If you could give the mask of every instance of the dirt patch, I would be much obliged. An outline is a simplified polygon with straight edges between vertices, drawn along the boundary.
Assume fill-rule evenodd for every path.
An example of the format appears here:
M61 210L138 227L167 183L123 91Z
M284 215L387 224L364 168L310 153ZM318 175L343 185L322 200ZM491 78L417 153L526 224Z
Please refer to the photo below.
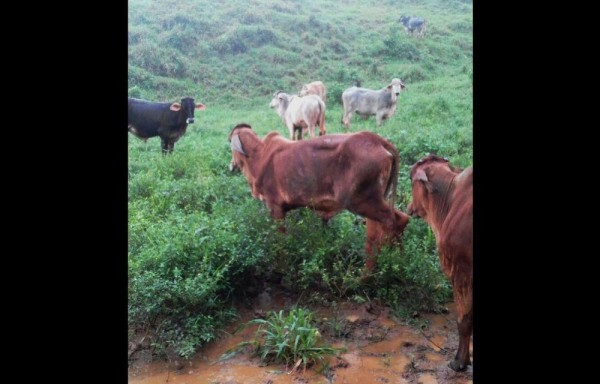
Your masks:
M417 325L410 326L394 318L387 308L373 303L359 304L347 302L332 307L305 305L315 312L319 330L328 344L347 350L337 358L330 358L327 367L317 366L298 372L291 372L291 368L280 365L265 365L249 351L242 350L225 358L224 353L244 341L253 340L257 325L239 328L251 319L265 315L269 311L289 310L298 300L283 292L269 288L259 294L253 302L238 309L240 320L226 328L221 338L210 344L189 361L174 357L164 361L153 361L149 338L142 335L130 344L129 370L128 375L130 384L187 383L237 384L320 383L338 383L353 384L382 383L463 384L472 383L473 369L471 365L466 372L455 372L446 366L456 352L458 345L455 305L448 303L449 314L417 314L420 320Z

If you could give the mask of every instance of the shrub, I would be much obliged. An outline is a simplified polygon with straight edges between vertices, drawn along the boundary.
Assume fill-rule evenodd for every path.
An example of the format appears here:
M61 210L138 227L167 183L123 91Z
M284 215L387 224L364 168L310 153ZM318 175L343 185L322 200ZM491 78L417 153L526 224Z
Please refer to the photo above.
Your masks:
M437 255L435 237L427 224L422 220L415 219L410 221L404 233L403 246L399 253L394 249L384 248L378 258L378 278L375 289L377 298L381 300L398 314L402 313L402 309L432 311L440 310L442 304L451 299L451 287L449 282L441 272Z
M382 53L389 57L397 60L418 61L422 58L421 52L413 41L408 39L405 34L401 34L399 30L394 30L384 41L384 49Z
M142 98L142 93L141 89L137 86L133 86L133 87L128 88L128 97L137 98Z

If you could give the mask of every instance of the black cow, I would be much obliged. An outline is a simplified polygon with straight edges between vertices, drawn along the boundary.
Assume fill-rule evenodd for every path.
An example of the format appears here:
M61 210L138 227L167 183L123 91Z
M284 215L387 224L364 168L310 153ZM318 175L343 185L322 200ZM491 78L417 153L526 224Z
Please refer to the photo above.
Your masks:
M181 103L173 102L175 103L154 102L132 98L128 98L128 131L132 133L137 137L145 141L149 138L159 136L161 140L162 154L172 153L175 143L185 132L188 124L194 123L194 109L205 110L205 105L201 103L195 104L193 98L186 97L181 99Z

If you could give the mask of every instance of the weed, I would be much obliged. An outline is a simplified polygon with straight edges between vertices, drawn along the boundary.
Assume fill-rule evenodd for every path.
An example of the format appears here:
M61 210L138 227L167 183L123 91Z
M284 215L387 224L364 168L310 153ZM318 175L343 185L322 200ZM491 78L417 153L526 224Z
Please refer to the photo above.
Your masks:
M255 340L256 352L264 362L284 363L288 368L293 365L293 369L298 369L301 365L304 369L308 366L318 362L323 362L326 356L337 355L345 350L323 345L320 332L313 324L313 315L311 311L303 308L293 308L285 317L283 309L278 312L270 312L267 319L255 319L249 322L253 324L259 324Z

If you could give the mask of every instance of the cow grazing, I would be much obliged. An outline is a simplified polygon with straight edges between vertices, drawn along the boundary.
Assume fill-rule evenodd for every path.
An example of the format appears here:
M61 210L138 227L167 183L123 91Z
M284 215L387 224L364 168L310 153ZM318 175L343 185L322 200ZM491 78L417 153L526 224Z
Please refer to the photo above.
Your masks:
M328 135L304 141L290 141L274 131L268 134L261 140L248 124L237 124L229 135L232 152L231 171L239 169L247 179L253 197L265 203L273 219L283 219L289 210L304 207L312 208L323 220L328 220L344 209L385 226L387 232L400 237L409 219L407 214L394 209L399 163L398 151L392 143L374 133L368 132ZM375 255L368 252L366 266L368 272L375 267ZM366 241L367 251L380 248L376 238Z
M326 103L327 90L323 82L319 81L315 81L308 84L304 84L299 92L299 96L305 96L311 94L319 96L324 103Z
M269 107L275 109L288 129L290 134L290 139L295 140L295 132L297 132L297 140L302 140L303 131L307 130L311 138L315 137L315 127L318 123L320 129L319 136L325 135L326 131L325 124L325 105L321 98L315 95L309 95L301 97L296 95L289 95L278 90L274 95Z
M412 35L416 30L417 36L421 37L425 31L425 27L426 23L424 19L417 17L401 16L399 20L403 25L405 29L408 33Z
M201 103L195 104L193 98L186 97L181 99L181 103L168 103L154 102L132 98L128 98L128 131L132 133L137 137L145 141L149 138L159 136L161 140L162 154L172 153L175 143L186 131L187 125L194 122L194 109L205 110L205 105Z
M435 235L442 270L452 284L454 300L457 306L458 319L459 347L454 360L448 365L455 371L463 370L471 364L469 347L473 326L473 304L472 300L473 278L473 172L472 166L464 170L451 166L447 160L430 154L419 161L411 168L410 176L412 185L412 201L408 207L408 213L413 216L422 217L430 226Z
M404 84L400 79L394 78L389 85L377 91L353 86L345 90L342 95L344 113L342 119L342 123L347 131L349 128L350 120L354 112L364 118L375 115L376 117L377 126L381 126L382 122L392 116L396 110L399 95L402 89L406 88Z

